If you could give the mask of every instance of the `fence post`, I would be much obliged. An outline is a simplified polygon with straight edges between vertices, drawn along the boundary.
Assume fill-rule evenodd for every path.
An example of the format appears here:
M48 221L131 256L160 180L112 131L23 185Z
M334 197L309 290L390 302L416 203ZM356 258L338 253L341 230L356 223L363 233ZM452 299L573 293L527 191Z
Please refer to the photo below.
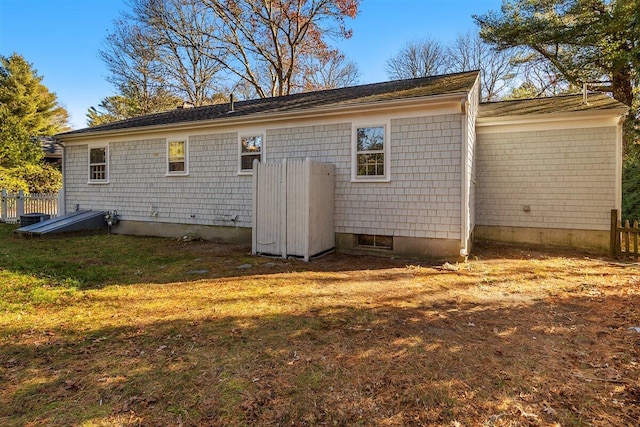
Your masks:
M617 228L618 218L618 212L616 209L612 209L611 212L610 238L610 251L612 256L615 257L617 256L619 250L619 233Z
M0 221L2 222L6 222L8 217L8 213L7 198L8 194L6 189L2 189L1 192L1 198L0 217Z
M17 197L16 204L16 217L18 221L20 221L20 217L25 214L24 213L24 192L23 190L19 190Z

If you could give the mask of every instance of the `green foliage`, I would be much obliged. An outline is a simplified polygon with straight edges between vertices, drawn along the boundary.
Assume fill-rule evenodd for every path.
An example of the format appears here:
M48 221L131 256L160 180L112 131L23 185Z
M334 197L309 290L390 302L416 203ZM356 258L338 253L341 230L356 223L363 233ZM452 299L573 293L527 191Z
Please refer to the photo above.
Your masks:
M61 173L50 165L43 164L44 154L38 137L51 135L68 129L68 112L59 105L55 94L50 92L42 83L42 78L22 56L15 53L8 57L0 56L0 187L12 191L47 192L57 192L61 187L62 180Z
M36 164L42 161L44 154L37 140L30 135L25 127L20 124L18 118L14 116L6 116L0 118L0 166L12 168L24 164Z
M42 78L22 56L15 53L8 57L0 56L0 117L1 121L12 120L15 126L19 127L30 136L46 136L55 134L67 129L68 112L58 104L56 95L50 92L42 83Z
M22 190L28 193L57 193L62 187L62 175L60 171L54 167L48 164L26 164L18 167L10 168L0 167L0 187L11 192L15 192Z
M116 95L114 96L108 96L102 100L97 108L92 106L88 109L87 116L87 125L91 127L126 119L140 115L138 104L135 99L130 98L120 95Z
M483 16L473 16L481 29L481 37L500 48L525 48L531 52L530 61L544 60L549 63L571 84L581 86L583 82L605 79L611 81L611 87L601 89L611 91L616 99L631 107L633 98L633 87L637 85L640 58L637 53L640 36L640 24L636 11L640 9L640 0L548 0L543 2L528 0L504 0L500 13L491 11Z
M624 160L623 165L622 190L623 194L622 207L622 219L640 220L640 147L635 145L629 148Z
M17 173L18 169L14 168L5 168L0 166L0 188L8 191L12 193L16 193L21 190L25 192L29 192L29 187L28 183L24 180L20 173Z
M121 87L120 90L121 94L112 96L105 97L100 103L97 108L92 106L88 110L87 115L87 125L91 127L126 119L146 114L156 113L170 110L175 108L183 102L179 98L163 90L157 90L152 94L148 94L144 97L140 94L136 91ZM143 97L146 102L142 102Z

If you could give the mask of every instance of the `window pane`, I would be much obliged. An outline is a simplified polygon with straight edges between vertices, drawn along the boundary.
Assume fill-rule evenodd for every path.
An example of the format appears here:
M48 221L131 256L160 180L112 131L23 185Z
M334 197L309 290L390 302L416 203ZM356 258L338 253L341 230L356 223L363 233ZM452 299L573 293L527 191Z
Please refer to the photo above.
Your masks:
M106 148L102 147L100 148L94 148L90 149L90 164L102 163L106 163Z
M260 160L260 155L258 154L254 155L252 154L250 155L243 155L241 158L241 169L244 170L251 170L253 167L253 160L257 158L259 162Z
M169 172L184 172L185 170L185 163L183 162L178 161L176 162L169 162Z
M102 180L106 179L106 166L104 165L95 165L90 167L90 180Z
M380 126L381 127L375 127L357 128L357 150L360 151L384 150L384 127Z
M358 164L357 165L357 176L384 176L384 153L375 153L373 154L358 154L357 157Z
M375 235L369 235L361 234L357 236L357 244L360 246L368 246L376 248L385 249L393 249L393 236Z
M185 141L170 141L169 144L169 161L176 160L180 160L185 158Z
M243 137L241 139L242 153L258 153L261 151L262 137L261 135L257 135L259 136Z

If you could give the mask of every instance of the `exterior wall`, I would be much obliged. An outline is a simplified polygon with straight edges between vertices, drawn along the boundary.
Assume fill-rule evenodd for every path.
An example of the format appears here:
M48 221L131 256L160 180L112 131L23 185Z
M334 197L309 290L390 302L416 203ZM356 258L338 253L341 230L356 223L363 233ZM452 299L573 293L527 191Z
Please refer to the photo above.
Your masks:
M460 220L461 198L460 180L461 168L460 158L461 122L460 115L450 114L439 116L406 118L391 120L391 182L351 182L351 123L275 129L267 132L269 148L268 161L279 161L284 158L301 159L307 157L324 162L332 163L336 166L335 211L335 229L336 233L370 234L447 239L460 239Z
M538 130L530 127L526 130L515 125L501 133L498 129L481 129L478 133L476 215L478 231L483 230L479 238L536 243L548 242L554 244L549 239L543 240L524 237L507 238L518 234L518 228L532 229L579 230L605 231L609 229L610 211L619 203L616 190L619 172L617 149L617 128L613 126L590 127L586 124L582 127L576 126L569 128ZM502 232L488 230L487 227L501 228ZM601 247L601 242L586 246ZM524 235L532 235L528 230Z
M237 137L235 133L189 136L189 176L166 176L166 139L162 138L115 142L109 143L109 184L87 184L88 174L88 145L70 145L66 146L65 184L67 209L73 210L77 204L82 209L117 210L122 220L162 223L195 224L231 227L251 227L252 185L251 176L238 176Z
M381 115L365 118L390 123L390 182L351 182L352 123L359 124L356 119L336 118L334 122L323 121L300 123L272 124L264 130L264 159L268 162L308 158L335 164L335 232L345 234L373 234L412 238L445 239L447 250L454 244L459 252L462 204L461 163L463 117L454 106L434 113ZM227 228L221 235L239 236L230 227L251 227L252 197L252 176L238 174L238 135L243 129L225 128L188 136L189 175L185 176L166 176L166 138L176 135L159 133L133 140L122 137L110 141L96 138L90 142L109 142L109 184L88 184L88 143L74 142L65 145L65 184L67 209L117 210L123 223L113 229L143 234L157 226L157 235L173 235L184 230L197 230L196 226L214 226ZM191 225L187 228L172 226L168 224ZM416 246L400 244L402 250ZM211 235L202 230L198 236ZM427 248L439 248L436 243Z

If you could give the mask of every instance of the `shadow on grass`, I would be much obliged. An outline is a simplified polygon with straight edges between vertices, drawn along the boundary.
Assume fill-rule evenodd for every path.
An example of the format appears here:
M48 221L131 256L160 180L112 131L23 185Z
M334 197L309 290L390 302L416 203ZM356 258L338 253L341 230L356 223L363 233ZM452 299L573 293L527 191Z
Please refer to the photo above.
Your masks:
M119 327L103 327L89 332L62 322L56 330L15 330L0 349L0 425L77 425L89 422L125 425L451 425L455 420L463 425L609 425L613 426L634 425L640 420L639 346L640 334L633 334L626 328L639 321L640 301L637 295L595 298L584 296L508 306L493 303L471 304L440 300L428 307L408 307L381 296L373 307L326 304L291 314L222 316L213 308L200 313L185 313L181 318L154 322L138 317ZM207 307L210 301L204 297L194 305ZM125 317L126 310L116 314Z
M0 225L0 268L17 273L31 275L45 280L49 285L72 287L83 289L96 288L114 284L123 285L146 283L167 284L177 282L194 282L205 279L221 279L228 278L314 272L336 273L314 279L331 283L347 280L355 280L350 276L340 276L340 272L363 271L362 280L370 280L367 272L383 270L390 270L384 274L377 275L376 280L396 280L412 273L395 269L402 269L408 266L421 266L428 267L441 264L432 262L340 254L332 253L308 263L299 260L250 256L251 248L246 246L218 244L198 241L186 242L174 239L111 235L65 236L54 238L20 238L12 235L15 226ZM484 260L494 258L498 261L503 258L528 260L549 258L539 250L515 247L504 248L489 244L478 244L474 255ZM528 264L524 268L534 277L538 272ZM420 274L439 274L438 270L425 271ZM585 255L571 252L569 256L581 257ZM546 275L554 273L547 268Z

